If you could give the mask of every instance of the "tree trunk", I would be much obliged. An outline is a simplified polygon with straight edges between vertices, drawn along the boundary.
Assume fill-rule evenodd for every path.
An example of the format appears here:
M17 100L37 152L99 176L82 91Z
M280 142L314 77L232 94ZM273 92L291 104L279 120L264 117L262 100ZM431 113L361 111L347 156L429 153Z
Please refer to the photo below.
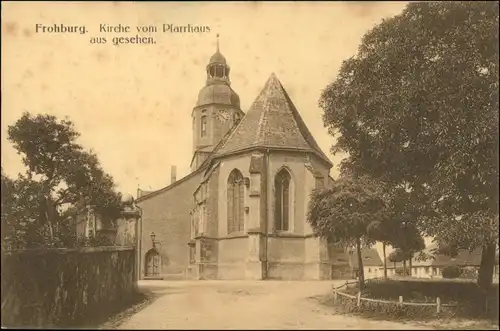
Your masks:
M365 285L364 278L364 271L362 258L361 249L361 242L360 238L357 238L356 241L356 246L358 262L358 272L359 288L360 290L364 289Z
M407 274L406 263L406 259L404 259L403 262L403 276L406 276Z
M491 243L482 247L482 254L477 283L483 290L488 291L492 285L493 275L495 264L495 253L496 243Z
M384 279L387 280L387 268L386 251L386 246L384 242L382 247L383 249L383 255L384 271Z
M409 264L409 276L412 276L412 261L413 255L414 254L410 253Z

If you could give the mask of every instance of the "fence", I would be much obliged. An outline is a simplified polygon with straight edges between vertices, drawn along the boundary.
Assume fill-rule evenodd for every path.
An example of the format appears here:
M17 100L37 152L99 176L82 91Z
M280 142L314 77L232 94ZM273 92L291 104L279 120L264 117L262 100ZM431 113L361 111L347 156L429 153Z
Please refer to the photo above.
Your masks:
M105 314L124 301L132 297L136 292L137 286L135 270L136 265L135 249L131 247L94 247L81 249L59 249L2 251L1 288L2 326L9 327L61 327L90 322L98 315Z
M382 300L376 299L366 298L362 298L360 290L356 295L352 295L338 291L343 288L349 289L349 285L356 284L359 282L355 281L346 281L345 284L335 287L333 287L334 299L335 304L338 300L339 296L355 301L357 307L361 307L363 302L369 302L388 305L395 305L401 307L405 306L418 307L431 307L435 306L437 314L441 313L442 309L446 307L457 307L457 304L445 304L441 303L441 300L438 296L436 299L436 303L429 303L407 302L403 301L403 296L399 296L399 301ZM365 281L365 283L373 280L373 279Z

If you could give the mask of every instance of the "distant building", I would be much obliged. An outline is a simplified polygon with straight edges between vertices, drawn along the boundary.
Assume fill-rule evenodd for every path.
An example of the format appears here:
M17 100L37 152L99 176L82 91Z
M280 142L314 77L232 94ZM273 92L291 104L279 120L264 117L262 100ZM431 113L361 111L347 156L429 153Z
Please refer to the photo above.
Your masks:
M456 257L452 257L440 254L424 260L418 260L418 253L412 260L411 276L419 278L442 278L442 271L444 267L451 265L455 265L469 270L468 274L472 276L478 272L481 261L481 249L477 249L471 252L465 250L461 250ZM388 276L396 276L396 269L403 268L403 263L399 262L395 264L387 261ZM426 255L432 256L432 252L436 247L435 243L423 250ZM498 250L497 253L494 276L498 281ZM406 265L407 269L411 268L409 263L407 260Z
M361 252L363 264L364 275L365 279L382 278L384 274L383 262L375 248L362 248ZM353 271L353 278L355 278L357 274L358 266L358 260L357 255L355 250L352 250L350 255L351 267Z

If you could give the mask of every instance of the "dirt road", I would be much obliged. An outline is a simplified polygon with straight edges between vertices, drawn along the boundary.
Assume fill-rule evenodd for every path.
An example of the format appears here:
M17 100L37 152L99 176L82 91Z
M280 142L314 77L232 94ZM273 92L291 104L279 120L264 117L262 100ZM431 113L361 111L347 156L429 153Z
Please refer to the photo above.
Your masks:
M164 281L142 281L139 286L143 289L151 290L160 295L158 299L148 306L122 322L118 329L309 329L416 329L425 329L414 325L385 321L373 321L356 317L334 314L331 308L322 305L314 297L331 292L332 281Z

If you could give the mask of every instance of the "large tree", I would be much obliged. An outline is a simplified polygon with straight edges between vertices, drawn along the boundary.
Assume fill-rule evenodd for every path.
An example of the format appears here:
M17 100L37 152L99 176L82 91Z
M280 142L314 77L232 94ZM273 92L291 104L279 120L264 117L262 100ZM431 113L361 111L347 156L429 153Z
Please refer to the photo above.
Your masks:
M495 244L498 240L498 124L499 120L498 87L499 76L498 71L499 56L498 41L498 2L457 2L411 2L401 14L384 21L365 35L356 56L344 61L336 80L325 89L320 99L320 105L324 111L324 122L330 133L338 138L333 150L346 152L349 156L342 164L342 168L356 173L367 174L393 185L407 185L420 203L419 225L426 235L435 236L438 242L469 249L482 247L482 259L478 283L485 288L491 286L495 253Z
M73 210L82 211L86 206L91 205L95 206L96 210L105 220L116 218L120 211L120 194L114 191L115 185L111 176L104 172L95 154L84 150L76 141L79 135L71 121L67 120L58 120L55 116L45 115L32 115L26 112L16 123L8 127L8 137L14 147L23 158L23 162L27 168L25 174L21 175L14 182L10 203L16 206L10 215L4 215L10 220L14 219L17 213L21 213L26 217L31 217L31 224L38 224L48 229L47 237L53 244L59 240L58 236L67 225L62 206L71 206ZM24 208L36 209L36 212L23 213Z
M313 229L314 233L330 242L340 244L346 247L355 247L357 252L359 288L364 289L364 275L361 251L362 245L370 245L375 242L368 234L368 227L372 222L381 221L384 216L384 203L379 186L373 181L366 177L350 177L346 176L334 182L331 187L313 191L308 208L308 221Z

